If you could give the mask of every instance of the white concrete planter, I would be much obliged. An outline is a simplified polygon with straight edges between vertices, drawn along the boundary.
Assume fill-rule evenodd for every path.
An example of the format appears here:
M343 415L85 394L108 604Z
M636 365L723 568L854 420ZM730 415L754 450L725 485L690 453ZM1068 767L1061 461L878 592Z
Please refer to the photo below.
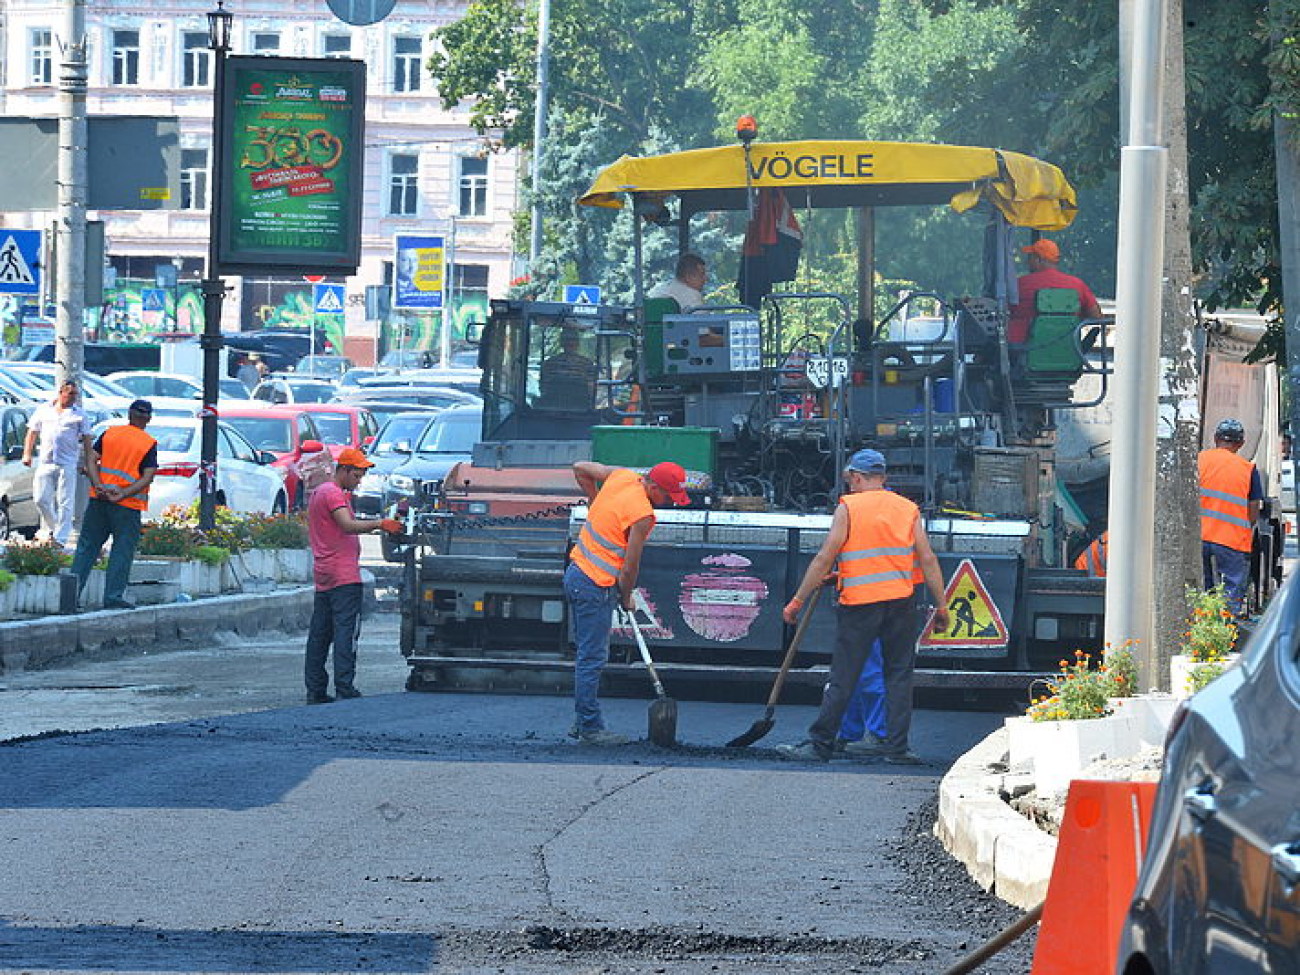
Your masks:
M310 581L312 577L311 551L294 549L253 549L245 552L233 554L224 571L223 584L227 589L249 591L265 587L270 584L301 583Z
M1173 655L1170 659L1170 684L1171 692L1175 698L1182 699L1192 696L1192 687L1191 676L1193 671L1202 664L1186 655ZM1226 659L1222 662L1225 670L1236 663L1241 655L1233 653L1227 655Z

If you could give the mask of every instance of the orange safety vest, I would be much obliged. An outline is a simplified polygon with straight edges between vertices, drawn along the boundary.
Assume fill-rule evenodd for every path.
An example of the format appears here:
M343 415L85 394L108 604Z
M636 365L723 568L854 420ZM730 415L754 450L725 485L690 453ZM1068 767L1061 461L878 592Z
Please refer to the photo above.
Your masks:
M918 564L915 552L915 531L919 510L913 502L893 492L881 489L852 493L839 499L849 513L849 533L839 554L838 588L840 604L859 605L909 597L913 594Z
M642 485L640 475L629 469L618 469L606 479L589 509L587 519L571 552L571 560L598 586L607 587L614 585L626 560L629 527L648 516L654 521L654 509Z
M134 425L127 424L109 428L103 433L100 444L101 450L99 464L102 483L124 488L138 480L141 473L140 463L157 442L153 437ZM123 506L143 511L148 508L148 490L115 502Z
M1249 552L1252 548L1252 526L1249 513L1249 495L1254 465L1232 451L1222 448L1211 448L1201 452L1198 458L1200 490L1201 536L1203 541L1216 543L1237 551Z
M1079 555L1074 564L1074 568L1086 571L1090 576L1104 578L1106 574L1108 555L1108 530L1098 537Z

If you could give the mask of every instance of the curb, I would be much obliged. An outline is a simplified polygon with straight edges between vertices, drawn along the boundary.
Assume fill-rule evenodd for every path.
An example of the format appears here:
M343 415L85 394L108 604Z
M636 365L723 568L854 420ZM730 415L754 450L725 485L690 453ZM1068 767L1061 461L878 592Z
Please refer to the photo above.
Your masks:
M314 597L312 585L267 593L220 596L183 603L168 603L128 610L89 611L73 615L0 622L0 672L12 673L55 666L79 655L115 648L147 649L162 643L169 648L210 643L218 632L233 631L246 638L267 630L305 629L310 619Z
M981 887L1014 906L1028 911L1045 901L1058 841L1002 801L1000 791L1007 752L1007 731L998 729L955 762L939 786L939 807L934 832L947 851L964 865L970 875Z

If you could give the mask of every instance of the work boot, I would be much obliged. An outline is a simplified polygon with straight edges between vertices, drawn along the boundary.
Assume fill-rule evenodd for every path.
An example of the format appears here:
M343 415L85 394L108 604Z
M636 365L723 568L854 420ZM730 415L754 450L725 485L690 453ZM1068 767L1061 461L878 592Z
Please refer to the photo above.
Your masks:
M888 764L904 766L920 766L930 764L910 750L902 750L904 751L888 752L883 753L883 760Z
M310 705L332 703L336 698L324 692L308 692L306 696L306 703Z
M827 743L811 740L807 740L797 745L788 744L778 745L776 749L781 757L792 760L828 762L833 754L833 746Z
M575 736L580 743L599 746L614 746L627 744L630 740L625 736L603 729L587 729L579 731Z
M361 692L353 687L336 687L335 691L336 697L340 700L356 699L362 697Z
M862 740L850 741L838 738L835 743L835 749L836 757L880 757L885 747L882 739L868 731Z

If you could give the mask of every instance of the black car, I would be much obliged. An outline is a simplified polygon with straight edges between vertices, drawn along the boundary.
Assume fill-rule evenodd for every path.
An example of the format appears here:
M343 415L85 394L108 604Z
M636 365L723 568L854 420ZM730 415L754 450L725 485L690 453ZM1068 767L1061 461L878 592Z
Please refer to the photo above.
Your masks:
M423 484L444 479L455 464L470 460L474 446L481 438L482 406L457 406L440 411L425 429L411 455L389 473L383 496L383 508L415 500ZM394 551L385 537L383 548L385 558L396 560Z
M436 411L405 411L392 416L382 427L365 451L374 465L368 470L353 494L353 508L359 514L366 517L379 517L383 510L384 494L388 476L395 468L405 463L412 455L424 432L437 415Z
M313 347L312 329L263 329L249 332L223 333L223 344L235 353L257 352L272 372L280 372L294 368L301 359L310 354L324 355L334 353L334 348L322 330L316 329ZM239 355L231 354L229 367L231 376L237 371Z
M159 370L162 350L158 344L132 343L84 343L83 348L85 370L104 376L124 370ZM23 358L30 361L51 363L55 361L55 349L53 343L28 347Z
M1235 973L1292 973L1300 970L1300 744L1300 595L1294 574L1275 597L1247 643L1239 663L1184 704L1173 718L1143 863L1125 925L1116 971L1122 975L1231 975Z

